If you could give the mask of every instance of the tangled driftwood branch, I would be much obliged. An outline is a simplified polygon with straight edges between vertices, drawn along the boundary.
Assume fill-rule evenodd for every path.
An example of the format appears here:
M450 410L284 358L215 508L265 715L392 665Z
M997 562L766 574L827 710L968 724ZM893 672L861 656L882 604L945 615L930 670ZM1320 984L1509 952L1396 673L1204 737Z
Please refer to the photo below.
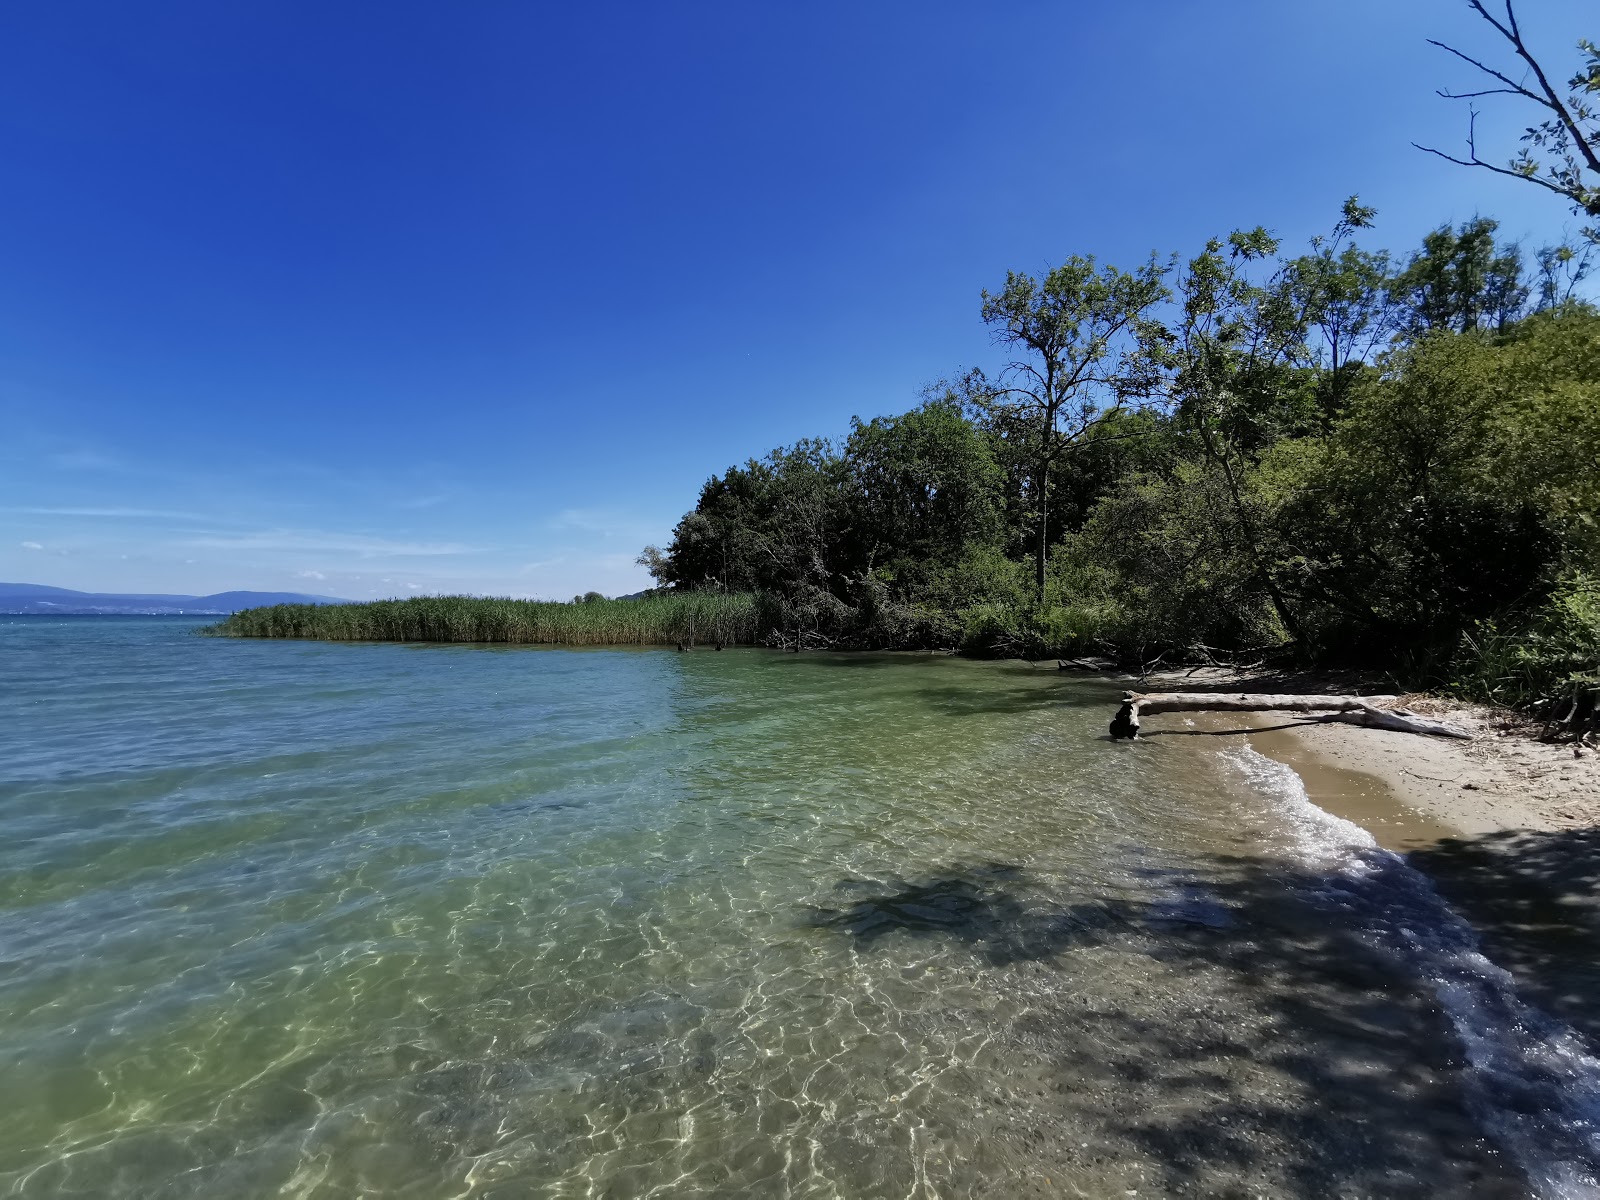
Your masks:
M1406 709L1393 709L1380 706L1398 699L1393 696L1356 697L1352 696L1278 694L1142 693L1127 692L1110 728L1112 738L1138 738L1141 714L1207 711L1280 711L1310 714L1313 721L1349 723L1401 732L1469 739L1473 735L1456 726L1427 719Z

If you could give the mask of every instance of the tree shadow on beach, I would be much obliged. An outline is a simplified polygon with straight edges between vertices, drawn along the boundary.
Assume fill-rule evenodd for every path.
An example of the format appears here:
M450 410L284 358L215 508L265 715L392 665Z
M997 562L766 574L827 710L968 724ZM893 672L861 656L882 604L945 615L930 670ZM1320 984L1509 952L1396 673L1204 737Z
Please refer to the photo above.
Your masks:
M814 909L810 924L851 938L868 951L897 936L962 944L990 968L1044 976L1043 997L1005 1034L1041 1058L1057 1120L1095 1132L1081 1151L1156 1163L1165 1192L1216 1195L1523 1196L1529 1187L1512 1156L1484 1131L1484 1079L1473 1073L1430 979L1399 939L1381 936L1425 887L1399 858L1375 850L1363 862L1359 884L1267 858L1215 855L1194 871L1154 872L1150 899L1088 896L1067 905L1047 903L1024 869L1008 864L961 865L917 881L841 880L836 903ZM1593 832L1556 839L1489 839L1444 845L1418 856L1429 869L1442 862L1455 881L1439 885L1446 895L1478 890L1487 951L1530 984L1525 997L1581 1030L1593 1030L1600 1002L1578 991L1567 963L1581 935L1557 918L1543 937L1523 938L1524 927L1551 918L1549 903L1592 905L1597 879ZM1074 974L1104 962L1076 956L1108 953L1146 960L1167 985L1108 997L1073 985ZM1505 1102L1538 1108L1560 1082L1534 1080ZM1566 901L1529 897L1530 878L1559 886ZM1016 1118L1017 1137L1039 1152L1025 1122ZM1524 884L1489 886L1508 870ZM1582 975L1598 957L1586 948Z
M1523 998L1586 1037L1592 1053L1600 1051L1600 829L1586 828L1551 832L1523 830L1501 831L1477 837L1446 839L1410 854L1410 861L1433 879L1439 891L1478 931L1485 955L1513 974Z
M1323 723L1315 720L1294 720L1279 724L1267 726L1242 727L1222 729L1175 729L1141 730L1140 740L1146 740L1157 737L1188 737L1192 736L1211 737L1244 735L1293 729L1317 725Z

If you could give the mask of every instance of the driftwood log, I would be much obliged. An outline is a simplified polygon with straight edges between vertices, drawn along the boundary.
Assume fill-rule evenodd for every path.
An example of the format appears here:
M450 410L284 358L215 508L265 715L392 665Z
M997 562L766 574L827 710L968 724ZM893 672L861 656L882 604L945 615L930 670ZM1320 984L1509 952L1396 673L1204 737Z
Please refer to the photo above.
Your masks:
M1088 672L1101 673L1115 670L1117 664L1113 660L1101 657L1088 656L1070 659L1057 659L1057 665L1059 671L1079 670Z
M1349 723L1401 732L1432 735L1471 740L1471 734L1462 728L1429 719L1407 710L1381 707L1398 699L1393 696L1362 697L1327 695L1195 693L1127 693L1110 726L1111 737L1131 739L1139 737L1141 715L1168 712L1226 711L1282 711L1308 714L1313 721Z

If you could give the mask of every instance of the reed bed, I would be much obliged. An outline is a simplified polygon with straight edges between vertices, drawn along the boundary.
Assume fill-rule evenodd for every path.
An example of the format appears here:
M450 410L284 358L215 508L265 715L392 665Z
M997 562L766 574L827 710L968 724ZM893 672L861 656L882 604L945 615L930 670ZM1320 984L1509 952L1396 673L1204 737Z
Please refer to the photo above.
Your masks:
M214 636L369 641L595 645L750 644L771 626L770 603L755 594L684 592L638 598L570 603L462 596L437 596L336 605L279 605L240 611L203 632Z

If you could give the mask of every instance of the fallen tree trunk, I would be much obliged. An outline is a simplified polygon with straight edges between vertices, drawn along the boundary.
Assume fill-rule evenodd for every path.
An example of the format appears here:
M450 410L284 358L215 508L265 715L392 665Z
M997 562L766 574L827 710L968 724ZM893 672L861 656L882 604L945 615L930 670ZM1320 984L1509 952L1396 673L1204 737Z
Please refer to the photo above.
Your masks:
M1116 670L1117 663L1108 658L1093 656L1072 659L1057 659L1057 665L1059 671L1078 670L1100 673Z
M1408 710L1380 707L1398 698L1393 696L1354 697L1350 696L1287 694L1163 693L1127 693L1111 727L1112 738L1137 738L1139 733L1141 714L1208 711L1282 711L1312 714L1315 721L1336 721L1401 732L1469 739L1473 735L1457 726L1430 720Z

